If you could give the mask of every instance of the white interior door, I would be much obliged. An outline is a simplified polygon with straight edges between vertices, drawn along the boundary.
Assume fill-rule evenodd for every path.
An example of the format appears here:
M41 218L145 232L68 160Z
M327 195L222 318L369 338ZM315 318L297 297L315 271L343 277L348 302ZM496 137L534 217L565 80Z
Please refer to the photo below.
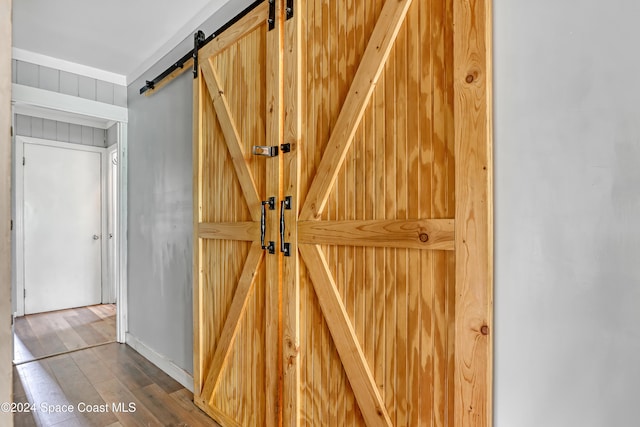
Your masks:
M36 313L101 303L101 254L102 250L101 235L101 152L86 151L80 146L76 149L24 143L24 196L23 200L24 230L24 266L25 314Z

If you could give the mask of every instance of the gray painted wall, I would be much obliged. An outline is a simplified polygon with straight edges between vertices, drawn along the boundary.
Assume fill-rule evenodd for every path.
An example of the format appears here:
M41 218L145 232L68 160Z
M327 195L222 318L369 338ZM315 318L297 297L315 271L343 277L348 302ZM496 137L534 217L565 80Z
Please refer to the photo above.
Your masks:
M495 274L495 426L500 427L593 427L638 425L640 370L640 112L640 86L635 78L640 74L640 57L638 53L640 3L632 0L543 1L495 0L495 245L496 255Z
M139 95L139 89L192 48L194 41L190 37L128 87L129 131L129 180L128 217L129 241L128 278L129 332L149 347L189 373L193 372L192 250L192 74L188 71L155 94L148 97ZM200 26L207 36L249 4L251 0L232 1Z

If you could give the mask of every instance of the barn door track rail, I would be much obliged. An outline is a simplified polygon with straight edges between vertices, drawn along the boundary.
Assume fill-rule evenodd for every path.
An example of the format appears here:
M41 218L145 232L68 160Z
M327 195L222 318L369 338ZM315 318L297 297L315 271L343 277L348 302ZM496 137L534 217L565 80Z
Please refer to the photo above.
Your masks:
M200 30L194 33L194 48L152 80L147 80L145 85L139 90L140 94L149 94L164 85L159 84L170 77L175 77L183 72L188 62L192 61L194 78L197 78L198 60L197 61L198 50L205 46L265 1L266 0L257 0L250 5L229 21L206 38L204 33ZM287 0L287 19L293 16L293 1ZM271 6L275 7L275 0L268 0Z

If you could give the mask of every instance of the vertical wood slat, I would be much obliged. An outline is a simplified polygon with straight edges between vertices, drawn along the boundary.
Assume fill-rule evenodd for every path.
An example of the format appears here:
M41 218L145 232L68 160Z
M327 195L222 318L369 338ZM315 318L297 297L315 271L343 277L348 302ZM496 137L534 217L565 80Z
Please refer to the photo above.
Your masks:
M358 341L349 318L330 272L320 246L302 245L299 248L306 264L309 268L314 279L313 284L325 318L355 395L368 426L385 426L390 427L392 423L388 413Z
M454 425L481 427L492 425L492 342L493 326L492 321L493 263L492 240L493 231L492 190L492 101L491 0L454 0L453 16L455 56L454 61L456 182L456 245L455 396Z
M199 400L203 386L202 367L202 332L201 323L205 317L202 308L202 292L203 288L202 277L202 239L195 233L193 239L193 314L194 346L193 363L194 399ZM203 110L201 100L203 88L202 77L193 80L193 147L192 151L193 165L192 189L193 193L193 231L197 230L202 219L202 128L202 118Z
M266 289L265 296L266 320L265 350L266 364L265 368L266 382L266 412L265 426L270 427L282 426L282 386L281 382L283 367L282 363L283 345L281 320L282 316L282 277L283 255L277 250L275 255L268 255L266 261ZM276 20L274 29L267 32L266 61L266 103L265 107L266 127L266 139L269 145L280 146L283 142L283 73L284 67L281 59L283 55L283 0L276 0ZM266 159L266 197L275 197L277 201L283 200L283 155ZM268 241L278 242L279 218L275 210L268 218ZM290 219L289 225L294 224Z
M380 75L412 0L396 0L386 2L355 76L350 90L329 140L324 156L317 169L316 176L310 188L300 215L300 219L307 220L317 218L323 210L332 187L349 148L366 107Z
M286 47L283 51L283 97L284 111L283 142L291 144L291 152L284 158L281 169L283 176L282 186L284 195L291 196L291 210L285 212L285 220L287 224L295 224L299 213L300 181L300 168L302 133L302 107L303 103L302 82L302 23L305 13L301 10L302 3L297 1L296 8L300 11L284 23L284 43ZM291 256L284 259L282 265L282 282L287 284L282 290L282 329L281 336L282 344L281 363L282 381L281 388L282 392L281 397L282 410L281 419L282 425L292 426L300 426L301 398L302 392L301 387L300 326L302 322L300 304L300 268L297 243L297 227L289 226L286 231L286 239L290 244Z

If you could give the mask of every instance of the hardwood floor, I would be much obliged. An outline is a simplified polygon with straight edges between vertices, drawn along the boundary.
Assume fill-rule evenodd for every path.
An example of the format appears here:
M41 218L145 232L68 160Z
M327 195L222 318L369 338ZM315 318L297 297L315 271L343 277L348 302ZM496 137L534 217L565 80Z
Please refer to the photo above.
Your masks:
M16 319L14 326L14 395L15 409L30 409L30 412L20 411L14 413L15 426L60 427L92 426L96 427L141 426L218 426L192 403L192 393L128 346L115 343L116 325L116 305L98 305L86 307L24 316Z
M15 413L15 427L30 426L47 427L51 426L62 427L89 426L103 427L130 426L218 426L193 404L191 393L131 348L123 344L111 343L14 366L14 401L18 405L28 404L37 410L29 413ZM105 411L101 412L79 412L88 407ZM73 408L73 412L60 410L66 407Z
M112 304L105 304L23 316L15 319L14 330L14 363L21 363L43 357L115 341L116 329L116 306Z

